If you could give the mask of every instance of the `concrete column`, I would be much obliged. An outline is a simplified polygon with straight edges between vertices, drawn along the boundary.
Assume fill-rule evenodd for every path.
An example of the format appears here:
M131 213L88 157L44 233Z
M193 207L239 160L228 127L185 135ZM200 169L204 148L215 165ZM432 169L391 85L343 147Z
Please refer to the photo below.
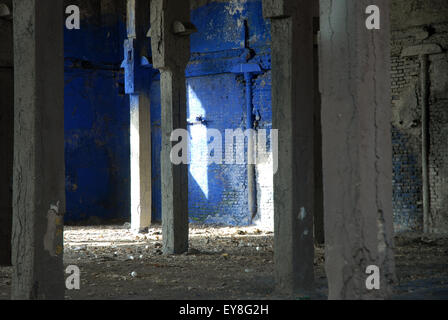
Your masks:
M320 71L322 103L324 190L326 257L326 271L328 279L330 299L364 299L387 298L391 293L394 270L392 203L392 156L390 114L390 39L389 0L340 0L336 1L321 0L321 17L320 48L321 66ZM366 8L370 5L377 5L380 11L380 29L368 30L366 26L367 15ZM380 289L367 290L366 282L370 274L366 273L368 266L379 267Z
M0 159L0 265L11 265L11 243L12 221L12 192L13 138L13 123L14 101L13 93L14 89L13 68L13 51L12 28L12 1L6 1L0 9L0 86L1 90L0 99L0 145L2 149Z
M14 160L12 258L13 264L12 299L63 299L65 286L63 267L63 216L65 212L64 124L64 105L63 4L63 0L13 0L13 19L15 94L14 119Z
M286 292L305 293L313 289L314 279L313 263L314 259L313 221L314 197L314 152L313 148L314 132L314 93L313 70L313 1L281 0L283 1L263 0L263 10L265 18L271 19L272 52L272 92L273 128L279 129L278 153L278 171L274 177L274 214L275 234L274 251L275 273L278 289Z
M151 226L151 216L152 212L151 207L152 202L151 183L151 136L150 113L150 102L147 94L142 94L138 95L131 95L130 98L131 126L130 130L131 148L131 227L134 232L144 232Z
M151 81L151 72L149 66L149 58L150 52L149 41L146 36L150 25L150 6L148 0L127 0L127 32L128 38L125 42L125 89L130 98L130 119L131 173L131 229L137 232L146 231L151 224L152 203L151 182L151 129L149 92Z
M161 73L161 100L162 110L161 114L162 122L161 126L162 134L161 168L162 184L162 213L164 254L179 254L188 251L188 235L189 231L188 210L188 164L173 165L170 157L172 146L178 142L171 142L171 135L175 129L187 130L186 91L185 69L190 57L190 43L188 35L194 31L194 27L189 23L190 15L189 1L151 0L151 37L154 68L159 69Z
M315 123L314 132L314 161L315 165L314 170L315 174L314 197L314 235L316 244L323 245L325 241L324 230L324 219L323 196L322 154L322 138L321 115L321 98L320 93L317 89L319 86L319 71L318 42L317 40L320 27L319 10L318 1L313 1L315 7L313 23L315 40L314 38L314 89L315 101L314 118Z

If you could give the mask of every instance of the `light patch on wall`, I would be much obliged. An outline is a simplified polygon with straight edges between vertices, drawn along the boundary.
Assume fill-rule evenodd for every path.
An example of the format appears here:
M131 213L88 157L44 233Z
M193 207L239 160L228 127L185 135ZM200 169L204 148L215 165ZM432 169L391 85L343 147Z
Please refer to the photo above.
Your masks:
M306 210L304 207L302 207L299 214L299 220L304 221L307 215Z
M208 152L207 129L206 125L196 122L196 118L200 117L205 118L206 112L201 102L194 91L189 84L188 89L188 106L190 119L189 123L195 123L189 127L190 135L190 163L189 170L192 177L193 177L207 199L209 197L208 174L208 161L207 156Z
M273 191L273 176L274 178L272 153L269 153L269 158L264 161L259 161L256 166L257 174L257 185L258 207L258 218L254 222L255 225L262 230L270 231L274 231L274 214Z

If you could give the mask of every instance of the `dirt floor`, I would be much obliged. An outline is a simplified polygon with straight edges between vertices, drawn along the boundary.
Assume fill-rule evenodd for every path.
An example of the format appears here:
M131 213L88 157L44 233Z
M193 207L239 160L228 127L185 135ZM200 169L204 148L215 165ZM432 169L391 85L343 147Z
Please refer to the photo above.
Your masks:
M81 271L81 290L66 291L66 299L239 299L245 300L266 299L325 299L327 291L324 267L324 247L317 247L315 261L317 290L316 296L281 296L274 291L273 265L273 233L260 230L254 227L244 228L228 228L195 226L191 228L191 248L188 254L173 256L161 255L161 227L151 228L148 234L135 235L125 226L88 227L65 227L65 240L64 265L77 265ZM448 237L424 236L417 234L400 234L396 239L396 261L398 282L396 288L396 299L448 299ZM9 299L11 268L0 268L0 299Z

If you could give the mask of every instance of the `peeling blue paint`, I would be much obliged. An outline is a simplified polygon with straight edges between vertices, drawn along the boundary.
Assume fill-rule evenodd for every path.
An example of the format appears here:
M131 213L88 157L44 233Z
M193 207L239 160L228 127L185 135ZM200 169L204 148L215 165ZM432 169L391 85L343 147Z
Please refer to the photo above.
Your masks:
M130 218L129 111L129 100L125 94L125 78L120 66L124 58L123 42L126 37L125 21L117 21L116 25L100 26L93 21L83 21L81 30L76 32L66 31L65 38L66 73L65 78L66 114L67 220L78 221L94 216L105 219ZM220 130L224 138L224 129L246 129L246 105L244 76L232 74L231 70L235 65L246 61L249 46L255 55L251 62L259 64L263 71L260 75L256 75L252 81L254 106L261 114L260 128L271 128L270 33L269 22L263 19L261 0L243 1L240 6L219 2L211 3L192 12L192 20L199 32L191 36L192 57L186 72L188 85L201 105L209 127ZM205 174L201 178L190 171L189 180L189 207L190 221L234 225L247 225L250 221L247 199L247 170L245 165L212 165L201 169ZM161 187L160 164L161 136L160 84L158 75L154 74L144 81L150 82L149 94L151 99L153 220L161 220ZM199 143L206 147L207 141L198 139ZM244 28L245 20L249 28L247 35ZM191 95L188 103L191 110L192 100Z
M103 19L109 23L103 24L91 18L83 21L81 30L65 30L65 116L67 221L80 221L95 217L105 219L130 219L130 185L129 98L124 92L131 93L135 91L134 83L125 80L124 72L120 67L123 60L127 61L123 45L126 35L126 23L116 16ZM261 118L258 128L272 130L270 23L262 18L262 0L248 0L237 3L213 2L192 11L191 18L199 31L191 36L191 59L186 71L189 93L189 116L196 116L198 112L207 120L207 127L203 126L203 132L208 129L219 129L224 138L224 129L246 129L246 100L243 76L230 73L233 66L247 61L248 47L252 50L251 62L259 65L263 71L252 80L254 108L259 111ZM189 213L192 224L196 222L230 225L247 225L250 221L247 197L247 170L245 165L211 165L206 168L194 163L190 166L189 183ZM418 155L410 149L408 138L393 127L393 193L394 223L397 231L421 230L422 218L421 195L421 176ZM137 91L148 90L151 102L152 152L152 202L153 220L161 221L161 198L160 154L161 146L161 101L159 76L151 69L147 69L147 74L138 76ZM205 148L208 142L205 136L194 136L195 148Z
M232 68L239 63L246 62L246 57L244 20L247 20L249 32L248 45L255 51L255 57L250 61L259 64L263 71L260 75L256 75L252 81L254 108L260 111L262 117L260 127L270 129L272 120L271 104L270 57L270 22L263 20L261 0L244 2L237 9L228 3L216 2L197 9L192 12L192 21L199 31L191 36L192 57L186 71L188 92L188 119L200 115L207 119L207 128L203 125L195 125L194 132L189 128L194 150L207 148L206 129L218 129L224 138L226 129L246 129L246 102L244 76L232 74ZM189 215L191 223L201 223L231 225L249 225L251 216L248 209L247 178L247 169L245 165L214 165L206 166L193 161L189 168ZM160 133L160 82L154 81L151 88L151 107L153 143L153 211L155 220L161 220L160 157L161 138Z
M119 69L123 60L127 61L123 45L126 36L125 21L118 21L115 17L116 25L101 25L94 21L82 21L82 30L65 32L66 81L65 94L67 220L72 221L84 220L94 216L105 219L130 217L129 112L129 99L124 93L135 89ZM259 64L264 72L253 79L253 104L262 115L261 126L270 127L272 116L270 110L270 25L263 19L261 0L243 2L238 6L220 2L212 3L192 11L192 21L199 31L191 37L192 58L186 71L189 87L200 101L210 127L220 130L224 137L224 129L245 129L246 114L244 81L243 77L231 73L232 66L246 61L248 52L246 46L252 48L255 55L251 62ZM244 225L249 223L247 199L247 168L243 165L212 165L204 169L206 173L202 180L189 173L189 209L191 222L199 222ZM152 140L152 160L153 220L161 220L161 192L160 161L161 139L160 85L157 73L144 78L150 85ZM247 35L244 26L245 22L249 27ZM207 194L204 193L204 183L207 183ZM103 19L111 22L115 19ZM208 144L205 139L201 144Z

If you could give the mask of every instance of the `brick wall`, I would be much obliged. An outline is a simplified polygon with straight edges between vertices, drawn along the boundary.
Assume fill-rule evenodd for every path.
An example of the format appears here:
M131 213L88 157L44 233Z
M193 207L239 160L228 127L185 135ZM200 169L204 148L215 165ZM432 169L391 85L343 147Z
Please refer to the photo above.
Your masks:
M435 233L448 233L448 55L446 54L433 55L430 60L430 79L431 83L430 88L430 154L429 159L430 181L430 205L431 209L430 226L431 231ZM445 49L448 48L448 24L440 26L443 31L437 34L438 38L436 41L442 45Z
M263 70L261 74L255 75L252 84L254 108L260 111L261 120L259 124L259 129L270 129L272 121L271 105L270 46L270 23L262 18L262 0L251 0L247 1L198 1L193 1L191 19L199 31L191 36L192 57L186 72L187 76L188 102L188 117L190 121L201 115L207 123L190 125L192 157L189 169L189 210L190 222L195 223L234 225L248 225L251 219L248 206L247 175L246 165L214 164L208 166L200 159L208 150L207 132L213 129L219 130L224 144L226 129L234 130L239 129L246 130L246 90L243 76L231 73L232 67L245 61L245 20L248 27L248 45L254 50L255 56L252 62L258 63ZM151 90L151 105L153 140L153 211L155 220L161 220L160 159L160 101L159 82L155 80ZM273 216L272 189L273 185L272 170L272 163L263 163L257 166L257 190L259 214L255 222L267 228L272 228ZM243 148L247 152L247 142ZM223 158L225 149L223 144Z
M422 185L421 162L421 114L420 65L418 57L410 57L402 58L401 53L404 47L427 43L436 43L446 49L448 45L448 23L439 23L432 25L414 26L403 29L397 29L392 32L392 57L391 61L392 91L392 108L393 112L392 125L393 153L393 203L395 227L396 231L422 231ZM448 115L447 111L448 107L446 94L447 79L445 75L448 71L447 54L430 56L431 67L429 77L431 82L430 107L430 178L431 214L433 222L433 232L447 232L448 188L445 186L448 178L448 129Z

